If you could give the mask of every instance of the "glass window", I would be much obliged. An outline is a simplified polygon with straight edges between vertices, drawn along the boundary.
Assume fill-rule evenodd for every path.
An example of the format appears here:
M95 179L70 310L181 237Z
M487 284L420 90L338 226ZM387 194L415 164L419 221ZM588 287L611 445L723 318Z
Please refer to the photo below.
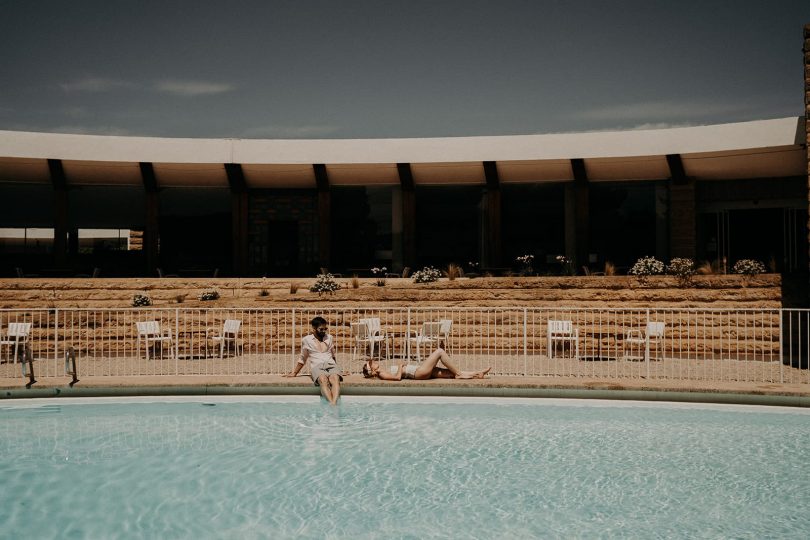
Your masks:
M39 254L52 253L54 240L54 229L50 228L0 228L0 252L10 254Z

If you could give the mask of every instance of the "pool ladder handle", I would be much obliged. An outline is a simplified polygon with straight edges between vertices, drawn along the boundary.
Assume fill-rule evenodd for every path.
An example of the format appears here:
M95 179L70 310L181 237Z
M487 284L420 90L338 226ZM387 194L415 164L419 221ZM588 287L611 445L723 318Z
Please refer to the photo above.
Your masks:
M77 364L76 355L74 347L70 346L65 352L65 375L71 375L72 379L69 385L72 388L79 380L77 377Z
M33 364L33 356L30 345L26 345L18 350L18 359L21 363L22 375L29 378L28 383L24 386L29 390L33 384L37 382L35 378Z

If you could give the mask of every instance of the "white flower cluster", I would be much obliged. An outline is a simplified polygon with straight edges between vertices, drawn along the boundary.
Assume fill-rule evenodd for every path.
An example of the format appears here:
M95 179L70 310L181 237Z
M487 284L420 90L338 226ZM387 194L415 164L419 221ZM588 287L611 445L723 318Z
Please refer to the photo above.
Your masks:
M667 272L672 275L678 276L687 275L694 275L696 271L694 261L689 258L673 258L667 268Z
M743 274L747 276L751 276L767 272L766 271L765 266L759 261L751 259L743 259L736 262L731 271L736 274Z
M198 298L202 301L211 301L219 299L220 297L219 293L215 289L210 291L206 291L200 294Z
M370 269L371 273L376 276L379 275L383 274L387 271L387 267L374 267Z
M559 255L555 257L555 260L559 263L563 265L570 264L570 260L565 256L563 255Z
M516 257L516 261L524 265L529 266L533 263L534 256L530 254L526 254L526 255Z
M324 293L328 293L331 294L340 288L339 284L335 281L334 276L330 273L325 274L318 274L316 277L316 282L308 289L312 292L317 292L319 296Z
M425 267L421 270L414 272L412 276L414 283L423 283L434 282L438 280L441 276L441 272L437 269L429 266Z
M691 258L672 258L667 268L668 273L675 276L683 287L688 285L696 272L695 263Z
M652 256L649 256L638 259L631 269L629 270L629 274L635 275L642 283L648 276L663 274L665 267L664 263Z
M133 307L140 307L151 306L152 302L149 296L145 294L135 294L133 298L133 302L132 303Z
M468 266L472 269L476 269L479 267L479 263L474 261L468 261Z

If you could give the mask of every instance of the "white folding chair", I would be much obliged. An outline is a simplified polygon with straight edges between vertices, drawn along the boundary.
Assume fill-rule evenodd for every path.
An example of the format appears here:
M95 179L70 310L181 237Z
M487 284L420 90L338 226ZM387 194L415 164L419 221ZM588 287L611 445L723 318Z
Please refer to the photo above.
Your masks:
M645 330L640 330L636 329L630 330L626 333L623 342L623 359L634 359L648 361L651 359L651 347L660 352L659 359L663 359L664 353L663 349L666 323L662 322L647 322ZM634 356L632 353L634 348L638 348L643 346L643 356ZM625 352L630 349L630 356Z
M378 348L381 357L382 349L382 345L384 342L386 349L386 358L390 357L389 341L389 337L385 331L381 329L381 323L380 318L363 318L358 321L360 323L366 324L368 328L368 337L370 354L373 358L375 348Z
M408 338L408 349L407 353L408 359L410 362L411 352L411 348L414 344L416 347L416 360L421 362L421 356L420 351L422 345L430 345L438 341L440 337L441 324L438 322L424 322L419 331L412 331Z
M16 364L21 344L24 347L28 340L32 325L32 323L17 323L9 323L6 334L3 339L0 340L0 352L3 346L8 346L10 351L12 352L14 364L15 362Z
M549 359L554 357L555 348L557 343L561 344L561 349L564 351L566 343L569 345L569 349L574 352L574 359L579 359L579 348L578 329L574 328L572 320L549 320L547 332L547 352Z
M234 347L235 354L243 353L243 344L239 338L239 334L241 326L241 321L239 320L228 319L224 321L221 333L211 336L211 340L213 341L215 346L219 345L219 356L221 360L224 356L224 352L227 347L232 344Z
M136 322L138 334L137 339L137 354L140 354L140 348L142 340L144 344L146 352L146 359L150 360L149 352L150 348L156 345L160 345L161 349L161 356L164 343L169 345L170 357L172 354L172 346L173 340L170 327L165 331L161 331L160 324L156 321Z

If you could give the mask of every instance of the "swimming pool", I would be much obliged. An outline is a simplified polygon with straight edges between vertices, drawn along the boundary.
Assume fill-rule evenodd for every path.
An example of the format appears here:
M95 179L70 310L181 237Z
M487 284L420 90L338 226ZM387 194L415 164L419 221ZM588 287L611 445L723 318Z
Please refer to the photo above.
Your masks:
M309 396L284 398L173 398L132 399L32 400L0 403L0 538L117 538L462 537L804 537L810 529L810 513L805 509L810 486L810 411L785 408L566 400L344 397L340 408L332 408Z

